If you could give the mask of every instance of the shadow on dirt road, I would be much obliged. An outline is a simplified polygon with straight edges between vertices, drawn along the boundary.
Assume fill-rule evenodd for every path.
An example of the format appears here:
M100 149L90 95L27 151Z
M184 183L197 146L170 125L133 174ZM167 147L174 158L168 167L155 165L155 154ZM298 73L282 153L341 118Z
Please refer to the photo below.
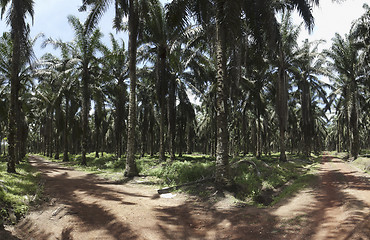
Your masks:
M291 198L275 207L260 209L253 207L236 207L232 199L226 200L221 204L212 204L199 201L193 197L178 193L171 198L160 198L153 187L137 184L133 181L123 184L110 183L95 176L53 163L48 162L39 157L30 157L32 164L42 172L42 178L45 183L45 193L49 200L40 209L33 211L15 227L11 229L14 235L21 239L149 239L339 239L366 239L370 234L369 229L370 199L369 176L359 172L341 161L325 156L320 171L320 184L314 188L304 190Z

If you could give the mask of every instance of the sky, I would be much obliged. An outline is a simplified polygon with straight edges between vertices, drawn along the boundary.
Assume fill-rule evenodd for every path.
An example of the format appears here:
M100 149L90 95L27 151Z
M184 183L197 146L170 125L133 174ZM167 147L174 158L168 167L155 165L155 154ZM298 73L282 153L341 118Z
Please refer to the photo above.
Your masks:
M303 28L300 37L299 42L301 42L308 38L310 41L317 40L324 40L327 42L322 46L325 48L329 48L331 44L331 40L335 35L336 32L343 36L349 32L351 27L352 22L361 16L365 11L363 8L363 4L366 3L370 6L370 0L347 0L340 3L334 3L330 0L320 0L320 7L313 7L313 13L315 20L315 26L311 34L308 33L307 29ZM296 13L293 20L298 24L303 21Z
M315 40L322 39L327 41L325 48L330 46L331 38L333 38L336 32L342 35L349 32L350 28L352 22L364 13L363 4L366 3L370 5L370 0L347 0L341 3L334 3L330 0L320 0L320 7L314 7L313 11L315 19L315 28L310 35L306 29L302 29L301 35L299 40L301 43L304 39ZM34 11L34 22L31 28L31 36L33 37L40 33L44 33L46 37L51 37L54 39L60 39L64 41L71 41L73 38L73 30L67 20L67 15L74 15L80 18L83 22L87 14L86 12L81 13L77 10L83 0L35 0ZM114 6L111 6L101 20L99 26L104 35L103 41L109 45L109 32L116 33L112 26L112 21L114 14ZM40 49L41 39L34 49L37 57L41 57L44 52L53 51L50 47L44 49ZM0 23L0 34L4 31L9 31L9 27L5 23L4 18ZM116 35L117 38L127 39L127 34L121 32ZM296 14L293 19L297 25L303 20ZM162 0L162 2L168 2L168 0Z

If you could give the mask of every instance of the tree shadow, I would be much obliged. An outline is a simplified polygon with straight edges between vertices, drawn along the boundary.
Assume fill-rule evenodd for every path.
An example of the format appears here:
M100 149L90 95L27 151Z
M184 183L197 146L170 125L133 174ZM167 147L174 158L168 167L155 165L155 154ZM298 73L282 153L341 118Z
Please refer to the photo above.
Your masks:
M5 240L22 240L20 239L12 234L12 233L4 229L3 230L0 226L0 239Z
M182 205L174 207L165 207L156 209L160 221L158 225L162 235L167 239L255 239L279 239L279 235L284 235L284 229L277 228L278 222L277 217L270 214L267 209L257 209L253 207L234 208L222 210L200 204L189 202Z
M234 207L227 210L218 209L213 206L202 203L191 201L175 207L163 207L157 208L159 222L158 227L165 239L315 239L316 234L323 232L324 239L368 239L370 235L370 227L369 202L347 191L361 191L370 192L369 176L363 175L359 176L356 171L349 171L329 170L322 173L320 184L309 193L313 195L313 201L284 221L272 212L274 207L259 209L249 206L240 208ZM335 215L336 208L345 212L338 220ZM330 162L332 158L326 157L323 162Z
M349 171L347 172L335 169L324 171L320 174L321 182L315 193L315 204L311 204L302 215L306 217L305 226L295 239L312 239L319 232L325 236L325 239L343 239L343 236L352 236L359 231L370 232L370 225L365 225L361 223L367 220L370 207L369 203L370 199L361 198L357 193L370 192L370 180L369 176L363 175L359 176L357 171ZM329 157L324 157L322 162L343 163L343 162L335 159L333 160Z
M327 239L336 239L340 236L350 239L369 233L369 224L370 218L365 209L369 209L369 204L364 200L350 194L345 190L370 191L369 177L357 176L355 172L341 172L337 170L331 170L322 174L320 183L315 189L314 197L316 201L308 205L300 214L291 217L287 225L281 224L281 219L276 215L272 213L273 208L260 209L248 206L223 209L207 202L202 202L198 200L190 199L182 204L174 206L165 205L154 207L156 223L155 229L160 239L311 239L319 231L323 229L328 232ZM68 207L68 212L55 216L60 218L66 215L72 215L76 217L76 222L80 227L80 231L88 234L95 230L102 230L114 239L144 239L139 233L133 230L132 225L118 218L115 210L108 208L99 202L106 201L126 207L134 205L139 201L130 201L129 197L140 199L144 201L155 201L161 197L157 194L146 195L123 191L116 183L110 183L91 175L71 176L70 169L36 160L35 164L42 174L45 185L46 193L51 197L58 199L58 202ZM334 208L348 208L350 214L342 220L339 228L335 228L325 223L332 221L331 216L326 213ZM65 228L59 233L59 239L73 239L73 227ZM19 231L36 231L37 227L33 223L25 221L20 227ZM35 239L50 239L52 233L42 231L37 234ZM324 161L329 162L331 158L325 158Z
M81 226L82 231L87 232L98 230L102 230L115 239L137 239L137 234L132 231L129 225L119 220L113 211L98 203L102 201L112 201L124 206L134 205L135 203L125 200L128 196L140 198L150 198L150 196L135 194L110 188L111 185L104 183L104 181L94 176L81 173L81 176L71 176L71 169L58 166L57 164L35 159L30 161L40 170L45 186L45 194L50 198L57 199L57 203L68 207L69 211L63 214L56 213L56 220L68 215L72 215L77 218L76 224ZM55 233L48 233L40 231L34 232L37 227L26 220L18 226L18 230L27 232L37 239L50 239ZM71 229L64 229L61 234L63 240L71 238ZM50 208L45 204L44 208Z

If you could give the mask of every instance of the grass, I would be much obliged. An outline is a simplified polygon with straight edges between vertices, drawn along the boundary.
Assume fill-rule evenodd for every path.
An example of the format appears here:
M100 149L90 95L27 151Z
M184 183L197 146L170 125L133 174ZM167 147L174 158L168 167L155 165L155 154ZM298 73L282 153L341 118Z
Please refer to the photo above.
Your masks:
M10 223L14 223L27 213L29 208L30 204L37 202L41 194L42 190L39 184L40 176L38 172L30 165L28 161L22 162L16 166L17 174L11 174L7 173L6 168L6 162L3 157L0 161L0 180L0 222Z
M234 194L237 200L247 202L248 204L259 205L258 199L265 191L279 189L279 194L273 196L269 204L274 204L300 190L314 183L316 178L314 171L318 164L319 156L312 155L308 161L301 156L297 155L288 155L289 161L284 163L278 162L279 154L271 154L258 159L249 154L246 158L255 163L261 175L259 177L255 170L254 166L249 164L243 164L236 166L234 163L243 158L239 157L230 160L232 176L232 180L234 184L231 190ZM137 157L137 166L141 175L154 177L156 184L162 187L167 186L175 186L205 178L209 178L213 176L215 168L215 159L207 155L197 154L177 157L176 161L160 162L157 156L151 157L152 156ZM105 178L119 181L123 179L123 173L125 166L125 158L118 158L111 154L106 153L98 158L95 158L95 153L91 153L87 155L87 166L80 166L81 159L81 155L69 156L71 161L67 164L77 169L100 175ZM202 186L196 185L184 188L187 192L197 195L202 198L207 198L212 192L209 188L209 183ZM64 159L61 154L60 159ZM56 160L60 162L63 160Z
M353 161L353 163L354 165L362 170L367 173L370 173L370 158L366 157L358 157L357 159Z
M361 150L360 154L357 159L353 160L353 158L349 158L349 153L347 152L330 152L331 155L341 159L343 160L347 160L350 159L351 164L352 164L363 171L367 173L370 173L370 150L366 149L362 150Z
M304 158L298 155L289 155L289 162L278 162L278 154L274 154L270 156L264 156L259 160L253 157L249 159L255 163L261 174L260 178L257 174L252 165L238 167L238 171L234 177L234 182L238 185L238 189L242 189L237 193L237 197L242 200L246 199L253 204L261 205L274 205L282 199L290 196L296 192L311 185L316 181L317 177L315 174L318 167L318 160L320 156L311 155L310 161L300 160ZM271 198L268 200L261 199L266 197Z

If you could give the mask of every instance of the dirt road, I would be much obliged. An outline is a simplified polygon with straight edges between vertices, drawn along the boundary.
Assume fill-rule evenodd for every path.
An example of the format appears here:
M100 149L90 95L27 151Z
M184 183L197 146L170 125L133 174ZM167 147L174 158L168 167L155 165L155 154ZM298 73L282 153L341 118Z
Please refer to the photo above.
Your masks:
M316 187L304 190L287 200L272 208L260 209L252 207L236 207L231 197L215 204L201 202L194 198L182 194L158 196L154 187L139 184L140 178L124 184L116 184L104 181L90 174L78 171L53 163L47 162L38 157L30 157L32 164L41 171L45 185L45 192L50 200L48 204L31 213L16 226L6 228L19 239L76 239L181 239L366 239L370 239L370 177L338 159L325 156L320 171L320 183Z

